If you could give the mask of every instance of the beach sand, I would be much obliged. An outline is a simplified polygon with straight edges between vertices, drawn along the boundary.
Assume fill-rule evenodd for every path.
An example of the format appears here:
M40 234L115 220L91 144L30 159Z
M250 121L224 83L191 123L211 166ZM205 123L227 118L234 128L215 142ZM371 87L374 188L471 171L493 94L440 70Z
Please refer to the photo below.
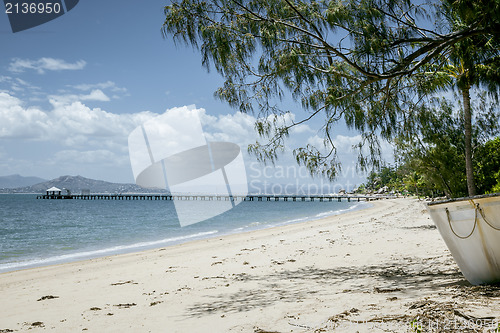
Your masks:
M154 250L0 274L0 332L52 330L56 332L339 332L494 332L500 318L500 287L472 286L463 278L421 201L414 199L392 199L373 202L373 207L319 220L193 242Z

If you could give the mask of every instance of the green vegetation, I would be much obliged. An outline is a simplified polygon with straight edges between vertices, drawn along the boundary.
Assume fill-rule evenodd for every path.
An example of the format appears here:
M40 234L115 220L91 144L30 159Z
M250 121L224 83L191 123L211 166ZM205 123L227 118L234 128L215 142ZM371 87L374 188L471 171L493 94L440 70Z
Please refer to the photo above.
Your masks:
M370 173L365 184L361 185L357 190L362 193L375 192L386 187L386 191L414 195L421 197L460 197L468 194L465 180L466 176L463 157L463 151L451 145L443 146L431 148L427 153L413 152L396 166L383 166L378 171ZM495 193L500 192L500 136L481 144L475 148L473 162L476 166L474 175L477 182L478 194ZM459 163L454 165L454 161Z
M447 196L472 195L478 190L484 192L492 178L476 179L474 150L482 144L474 130L483 124L474 109L475 96L481 100L483 91L488 91L494 104L500 81L500 3L496 0L463 1L457 0L412 1L374 0L330 0L310 1L288 0L174 0L165 9L164 34L192 46L201 53L202 64L208 69L215 68L225 79L224 85L215 91L215 96L242 112L253 112L257 114L256 130L263 139L248 147L261 161L273 161L284 147L291 128L318 118L327 153L322 153L323 148L307 145L294 151L297 162L306 166L312 172L334 179L341 168L333 141L336 124L342 121L350 128L361 133L361 141L356 145L360 169L381 168L380 140L396 141L404 156L404 167L408 170L407 181L415 185L415 189L440 188ZM436 96L454 90L461 94L462 112L441 110L437 118L432 115ZM303 114L282 107L280 101L291 98L304 110ZM292 121L288 115L292 111L302 118Z
M434 101L434 107L422 106L415 116L414 125L411 132L399 135L395 140L395 151L399 165L404 165L406 170L413 172L424 177L427 187L440 192L449 197L461 197L469 195L467 184L467 173L465 151L465 142L463 117L464 109L444 99ZM475 98L477 102L472 104L471 108L474 112L476 120L471 128L473 177L476 181L479 195L491 191L496 182L494 176L500 169L500 159L496 155L500 154L498 140L488 141L499 134L499 114L494 101L490 101L484 93Z
M478 185L478 189L479 193L495 193L500 192L500 137L498 137L493 140L487 142L476 150L475 157L476 155L476 167L477 173L476 177Z
M422 327L422 326L419 321L419 318L417 317L410 322L410 326L413 332L419 333L423 332Z

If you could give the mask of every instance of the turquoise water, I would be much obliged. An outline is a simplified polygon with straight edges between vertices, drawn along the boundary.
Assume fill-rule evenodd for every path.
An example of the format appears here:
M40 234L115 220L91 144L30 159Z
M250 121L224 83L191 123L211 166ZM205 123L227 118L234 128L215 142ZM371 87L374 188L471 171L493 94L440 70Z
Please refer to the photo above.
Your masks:
M35 195L0 195L0 272L73 261L172 245L193 240L305 221L341 213L349 210L367 207L365 202L303 202L265 201L243 202L227 212L202 222L184 227L180 227L172 201L70 200L37 200Z

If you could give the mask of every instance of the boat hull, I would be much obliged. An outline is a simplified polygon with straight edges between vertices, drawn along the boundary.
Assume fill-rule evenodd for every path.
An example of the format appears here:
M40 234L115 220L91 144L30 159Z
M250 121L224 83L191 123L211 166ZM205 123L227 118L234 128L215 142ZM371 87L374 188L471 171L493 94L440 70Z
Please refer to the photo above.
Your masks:
M500 193L496 194L472 197L429 203L427 207L431 217L464 276L472 285L500 283Z

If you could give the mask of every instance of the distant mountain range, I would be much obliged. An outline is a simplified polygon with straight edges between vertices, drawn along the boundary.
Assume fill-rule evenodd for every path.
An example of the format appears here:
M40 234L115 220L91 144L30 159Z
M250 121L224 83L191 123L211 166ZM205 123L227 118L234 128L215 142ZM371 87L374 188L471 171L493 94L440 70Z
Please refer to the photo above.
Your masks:
M0 185L0 193L36 193L45 194L46 190L52 187L56 187L62 190L65 189L69 189L72 194L79 194L83 191L88 190L92 193L166 193L166 190L154 189L147 189L135 184L119 183L114 183L86 178L81 176L63 176L47 181L41 178L41 182L32 183L29 185L23 185L15 187L9 187ZM4 177L0 177L0 184L4 184L2 180L11 176ZM37 177L26 177L18 176L22 179L31 179Z
M0 189L16 188L28 186L40 183L47 181L47 180L42 178L36 177L24 177L18 174L14 174L16 175L0 176Z
M69 189L72 194L81 194L83 190L92 193L169 193L165 190L144 188L135 184L125 183L114 183L86 178L81 176L62 176L48 181L37 177L24 177L17 175L0 177L0 193L30 193L45 194L47 189L52 187L56 187L62 190L64 195L66 193L65 189ZM286 194L319 194L332 193L332 189L326 185L319 187L312 184L311 186L292 184L262 183L254 182L248 186L248 192L252 194L263 193Z

